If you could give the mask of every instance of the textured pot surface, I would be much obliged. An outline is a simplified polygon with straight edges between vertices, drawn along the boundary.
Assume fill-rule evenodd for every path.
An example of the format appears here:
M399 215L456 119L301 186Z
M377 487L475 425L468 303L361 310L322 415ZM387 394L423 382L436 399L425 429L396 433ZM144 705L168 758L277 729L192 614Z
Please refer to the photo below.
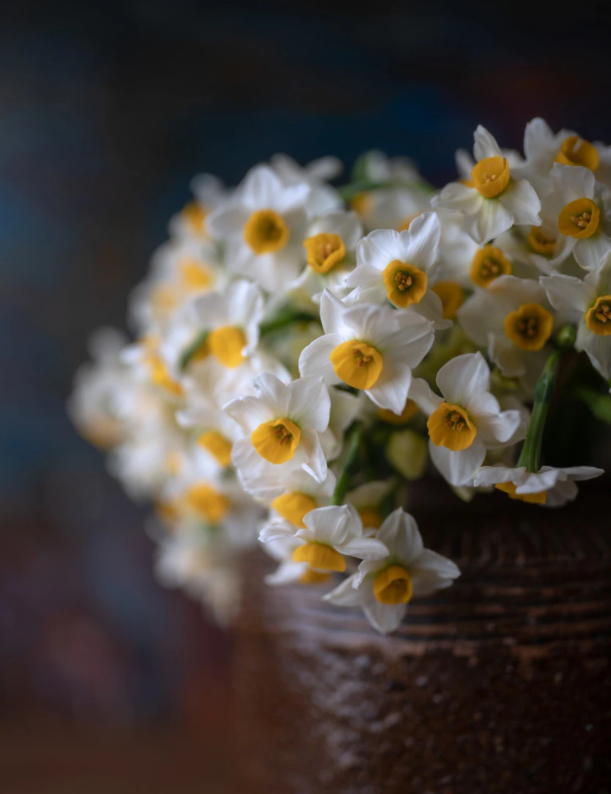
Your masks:
M427 546L457 561L463 575L453 587L411 603L407 619L397 634L384 638L376 634L359 611L336 608L320 601L321 589L294 587L275 589L264 586L261 576L274 565L258 553L246 561L246 605L236 635L235 672L238 723L243 744L244 791L275 793L341 792L345 794L480 794L533 794L575 792L611 793L611 666L611 524L606 516L610 499L602 488L560 512L486 498L472 506L441 502L434 487L413 507Z

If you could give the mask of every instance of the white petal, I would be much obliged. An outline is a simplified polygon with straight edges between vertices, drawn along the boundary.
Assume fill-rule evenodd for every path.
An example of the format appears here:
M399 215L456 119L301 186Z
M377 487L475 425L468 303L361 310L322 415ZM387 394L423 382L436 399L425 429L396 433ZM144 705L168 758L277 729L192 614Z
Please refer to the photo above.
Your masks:
M505 443L510 441L514 442L513 438L521 422L521 413L514 409L495 414L480 414L476 417L478 434L483 442L488 447L496 447L495 442Z
M259 541L263 543L270 543L279 540L283 540L294 537L296 533L296 529L293 525L286 521L272 521L263 526L258 537Z
M326 334L343 333L345 329L345 324L343 320L343 315L346 309L345 304L326 289L321 297L320 308L320 315L323 328Z
M458 212L466 216L475 216L480 210L484 199L475 188L466 186L459 182L454 182L445 186L442 190L440 194L432 199L431 203L433 207Z
M291 393L286 385L279 379L275 376L269 373L263 373L254 380L254 387L260 400L272 411L276 411L276 417L287 417L289 412L289 403Z
M257 397L244 397L232 401L223 407L224 412L233 418L246 432L251 433L262 423L273 420L279 416L272 407L262 401Z
M597 231L592 237L582 240L578 240L573 250L575 258L580 266L589 271L595 271L601 266L607 255L611 250L611 240L602 233Z
M408 230L401 232L400 237L401 242L405 247L405 251L403 261L425 270L432 267L437 258L441 231L441 227L438 215L432 211L420 215L412 221Z
M342 383L341 379L336 376L333 366L330 360L330 355L334 349L345 341L342 335L335 333L331 333L318 338L309 344L302 352L299 359L299 370L302 377L309 376L322 377L327 384L332 385Z
M376 538L386 545L391 555L397 558L407 566L419 559L423 551L423 541L415 519L399 507L388 516L378 531Z
M481 465L485 457L485 446L476 438L471 446L464 450L453 452L444 447L435 445L429 440L429 451L434 464L445 479L452 485L458 486L468 483L472 478L475 472Z
M599 468L586 466L579 466L577 467L573 467L563 468L560 470L562 474L572 480L578 481L589 480L595 478L604 474L604 470ZM542 471L546 470L547 467L542 467Z
M426 571L436 572L440 578L453 579L460 577L460 571L453 561L429 549L424 549L421 555L414 565L413 572L428 570Z
M366 616L374 629L383 634L392 633L398 629L407 611L407 604L391 605L383 604L374 599L366 604L363 608Z
M579 198L593 198L595 189L595 177L591 170L580 166L566 166L555 162L550 175L553 184L562 191L566 203Z
M514 378L523 376L526 372L525 356L523 351L514 344L509 338L498 335L490 334L488 352L491 359L500 369L504 377Z
M206 227L214 237L225 238L232 236L242 235L244 225L248 218L248 211L241 206L237 205L231 205L227 206L222 206L209 215L206 219Z
M362 535L362 523L354 507L350 505L319 507L305 515L304 522L307 530L311 532L318 541L334 546L344 543L351 537Z
M488 487L498 483L511 482L516 484L521 482L526 471L525 467L515 468L511 468L498 465L494 466L482 466L476 473L474 477L474 486Z
M282 586L299 580L303 573L307 571L308 566L303 563L297 563L291 562L282 563L273 573L266 575L264 580L267 585L274 586Z
M595 301L596 293L594 287L575 277L563 274L555 273L549 276L540 278L540 282L546 292L549 301L556 310L575 310L581 313L585 313L591 304Z
M411 370L409 366L390 360L386 357L380 377L373 387L365 392L379 408L387 409L397 414L401 414L406 402L412 379Z
M463 228L477 243L484 244L488 242L513 226L513 215L502 203L499 199L483 199L477 213L463 218Z
M353 575L345 579L340 585L330 592L323 596L323 600L328 601L338 606L351 607L362 606L364 597L364 592L362 588L357 588L355 584L358 574Z
M403 247L399 233L391 229L379 229L372 232L362 239L357 246L357 264L379 272L383 271L390 262L396 259L402 260Z
M578 351L582 351L586 352L592 364L602 377L608 380L611 376L611 336L598 335L592 332L584 322L579 325L575 347Z
M379 560L388 556L388 548L379 540L374 538L361 537L357 538L353 538L337 547L338 549L343 554L365 560Z
M318 434L313 430L306 429L301 431L301 436L299 444L299 449L305 453L305 461L301 464L303 469L314 478L317 482L321 483L326 479L327 473L327 465L325 456L320 441Z
M249 171L239 189L239 196L251 209L270 208L275 206L275 198L281 193L283 186L278 177L270 167L265 165L257 165Z
M322 378L305 377L294 381L289 387L290 395L288 414L299 427L310 428L322 434L329 424L330 408L330 399L328 390Z
M452 359L439 370L436 379L439 388L447 401L460 405L466 406L474 392L489 391L490 383L490 369L480 352L472 354L463 354Z
M525 180L521 180L512 184L499 196L499 200L503 205L513 216L513 223L517 225L532 225L537 226L541 224L541 219L539 215L541 208L541 202L534 188Z
M424 414L428 416L434 412L444 400L433 391L425 380L420 378L414 378L412 380L409 392L409 398L413 400Z
M477 162L489 157L504 156L496 140L487 129L479 124L474 134L474 157Z

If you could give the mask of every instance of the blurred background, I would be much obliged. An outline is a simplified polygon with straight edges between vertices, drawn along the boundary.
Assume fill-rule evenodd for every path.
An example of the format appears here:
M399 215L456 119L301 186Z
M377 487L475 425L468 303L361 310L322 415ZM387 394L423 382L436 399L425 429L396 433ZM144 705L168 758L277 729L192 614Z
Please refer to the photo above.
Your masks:
M194 0L144 0L68 3L0 2L0 779L9 794L99 792L221 791L223 747L231 724L230 641L208 622L197 604L154 583L152 545L142 529L145 510L132 504L105 471L102 457L77 436L66 416L65 404L74 371L86 356L86 338L99 324L124 327L128 292L144 275L151 253L164 240L168 218L188 200L190 177L204 170L235 184L252 165L282 151L303 163L329 153L351 165L361 151L372 148L413 157L432 184L441 185L454 177L454 149L471 146L473 128L484 123L505 147L521 148L524 123L540 114L555 128L576 128L586 139L611 141L609 37L611 13L603 0L567 10L521 1L507 4L377 0L363 12L336 2L201 3Z

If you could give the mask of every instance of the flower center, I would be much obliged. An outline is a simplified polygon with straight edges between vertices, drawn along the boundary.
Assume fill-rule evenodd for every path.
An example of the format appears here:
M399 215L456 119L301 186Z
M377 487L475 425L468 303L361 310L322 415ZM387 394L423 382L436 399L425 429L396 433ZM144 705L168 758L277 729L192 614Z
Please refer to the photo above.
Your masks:
M192 258L186 258L180 261L179 268L183 288L189 292L196 292L208 289L212 285L213 279L212 274L208 268L196 259Z
M418 410L418 407L414 401L408 398L401 414L396 414L388 409L378 409L378 417L383 421L390 424L401 425L408 423L414 416Z
M477 434L477 429L463 408L443 401L438 408L429 416L427 426L431 440L436 446L443 446L452 451L458 451L463 450L471 446Z
M376 575L374 582L373 589L374 596L378 602L388 605L393 605L406 604L411 600L413 592L412 580L406 569L399 565L392 565Z
M569 166L582 166L589 169L594 172L598 168L599 162L599 155L595 147L590 143L582 139L579 136L575 135L566 138L561 145L554 162Z
M486 287L495 279L503 275L510 275L512 272L512 264L502 251L496 247L489 244L484 247L477 250L473 258L470 270L470 277L473 283L481 287Z
M207 351L216 357L219 362L224 366L228 368L234 368L240 365L244 359L242 352L247 343L243 331L235 326L223 326L210 331L206 339Z
M206 222L206 218L209 213L207 209L199 204L195 201L191 201L186 204L183 209L181 214L186 222L188 227L192 234L203 237L207 236Z
M570 236L579 239L586 239L593 235L597 230L600 218L600 209L593 200L586 198L581 198L570 202L562 209L559 216L558 225L560 233L565 236Z
M322 274L328 273L333 267L343 260L346 254L345 244L340 236L336 234L325 233L321 233L307 238L303 244L307 252L307 261L311 268L316 272Z
M551 335L553 326L553 319L552 314L538 304L523 304L515 311L508 314L504 320L504 329L507 336L518 347L527 351L536 351L541 350Z
M198 445L205 449L221 466L225 467L230 465L231 461L232 444L222 434L217 431L205 431L198 436L197 441Z
M503 483L496 483L495 488L508 494L511 499L520 500L527 503L538 504L545 504L546 500L547 492L543 491L534 493L520 494L516 494L516 485L510 482L505 482Z
M465 294L462 288L458 283L451 281L439 281L432 287L432 291L440 298L442 305L444 319L448 319L453 320L456 316L457 312L459 308L465 300Z
M476 164L471 172L474 186L481 195L486 198L494 198L501 194L505 189L509 183L510 177L510 170L506 159L500 156L485 158Z
M149 353L147 357L151 380L153 384L165 390L175 396L183 396L183 391L182 386L171 378L165 365L159 355L155 353Z
M280 418L260 424L251 435L251 441L259 455L269 462L275 464L283 464L293 458L299 444L301 433L299 427L287 418Z
M586 313L586 323L589 329L598 335L605 336L611 335L611 294L597 298L595 304Z
M298 562L306 562L313 570L325 572L327 571L342 572L346 570L346 563L344 558L340 553L330 546L314 541L297 547L293 553L293 561Z
M368 213L372 208L373 200L369 192L366 191L355 194L350 201L350 208L359 215L362 216Z
M532 226L527 237L527 241L532 251L546 257L551 257L555 254L556 239L550 236L539 226Z
M317 503L312 497L300 492L291 492L281 495L272 501L271 507L290 523L299 528L304 528L305 526L303 519L309 512L317 507Z
M419 303L427 291L428 280L425 272L414 266L394 259L387 266L383 272L383 279L386 289L388 298L392 303L401 308L405 308L414 303Z
M211 524L217 523L225 517L229 510L229 501L225 496L209 485L202 483L191 486L187 491L185 495L185 502L190 509Z
M258 255L276 252L280 250L287 244L290 234L288 226L282 217L273 210L266 209L253 212L244 226L244 239L248 246Z
M356 340L350 340L339 345L330 353L330 359L336 375L343 381L352 387L363 390L370 389L377 381L382 371L383 365L383 358L379 351L369 344Z
M375 505L357 510L364 528L373 528L377 530L382 526L382 519L379 510Z
M312 570L308 568L300 575L299 583L305 585L316 585L326 583L330 578L331 574Z

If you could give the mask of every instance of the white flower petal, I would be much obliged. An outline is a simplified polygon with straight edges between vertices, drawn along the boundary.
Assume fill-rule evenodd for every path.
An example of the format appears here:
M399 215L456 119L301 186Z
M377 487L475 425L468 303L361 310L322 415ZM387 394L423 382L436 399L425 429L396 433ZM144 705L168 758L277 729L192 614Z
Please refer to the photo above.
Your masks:
M306 427L322 434L329 424L330 408L331 404L328 390L322 378L305 377L294 381L289 387L290 391L290 397L288 409L288 416L300 427Z
M336 333L330 333L318 338L309 344L302 352L299 359L299 370L302 377L311 376L321 376L327 384L332 385L340 384L342 381L336 375L332 364L330 360L330 355L334 349L345 341L341 335Z
M342 544L338 549L343 554L365 560L379 560L388 556L388 550L384 544L379 539L364 537L353 538Z
M596 293L594 287L575 277L563 274L554 273L549 276L540 278L540 282L546 292L548 300L557 311L572 310L581 313L585 313L591 304L595 301Z
M488 130L479 124L474 134L474 157L477 162L489 157L504 156L496 140Z
M428 416L434 412L444 400L433 391L425 380L420 378L414 378L411 383L409 393L409 398L413 400L424 414Z
M452 359L443 366L439 371L436 378L436 382L444 397L448 402L457 404L466 407L474 393L483 391L488 392L490 387L490 369L480 352L472 354L463 354Z
M432 211L420 215L412 221L408 230L402 231L399 236L402 244L405 248L405 253L401 260L425 270L430 269L437 259L441 231L441 227L438 215Z
M301 465L304 470L314 478L317 482L322 483L325 479L327 475L327 464L325 456L318 433L310 429L306 429L301 431L301 436L298 449L305 453L305 460Z
M423 552L423 542L415 519L399 507L388 516L378 531L376 536L388 549L391 556L395 557L408 567L420 558Z
M464 217L463 224L464 230L477 242L483 245L513 226L513 215L503 204L499 199L488 199L482 198L478 213Z
M365 615L375 630L383 634L392 633L398 629L407 611L407 604L391 605L383 604L373 599L363 607Z
M586 352L592 364L602 377L608 380L611 376L611 336L598 335L592 332L587 326L585 322L579 324L575 346L576 350Z
M323 600L330 602L338 606L347 607L351 607L362 606L364 594L362 590L356 587L355 584L358 574L354 574L347 578L333 590L323 596Z
M539 215L541 208L541 202L534 188L525 180L520 180L508 186L506 190L499 196L499 201L513 216L513 223L517 225L522 225L537 226L541 224L541 219Z
M476 437L471 446L464 450L453 452L444 447L435 445L429 440L429 450L433 463L445 479L452 485L457 486L467 484L472 478L476 470L480 467L484 460L486 451L484 445Z
M401 414L405 406L411 383L412 378L410 366L391 360L387 357L384 362L383 370L378 380L371 389L365 392L373 402L380 408L389 410L397 414Z

